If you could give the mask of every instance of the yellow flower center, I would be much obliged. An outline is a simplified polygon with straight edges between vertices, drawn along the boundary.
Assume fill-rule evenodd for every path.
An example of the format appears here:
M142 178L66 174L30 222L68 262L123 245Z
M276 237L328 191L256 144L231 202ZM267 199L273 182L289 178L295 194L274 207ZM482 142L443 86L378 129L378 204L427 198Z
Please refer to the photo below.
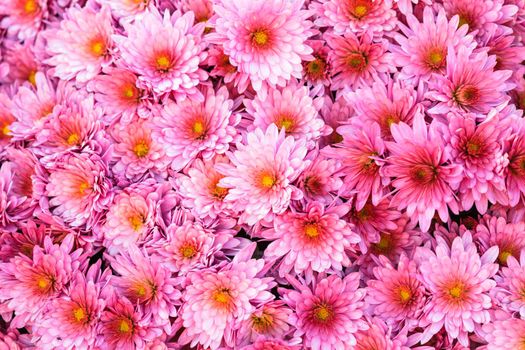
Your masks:
M201 120L195 120L191 126L191 130L193 134L195 139L203 139L206 133L206 128L205 123Z
M464 295L465 289L464 285L460 282L457 282L448 288L448 295L454 299L462 299L462 298Z
M5 124L2 128L1 130L3 135L5 136L9 136L10 131L9 126L9 124Z
M132 84L127 84L122 87L123 95L125 98L130 99L136 99L138 96L138 91L136 87Z
M197 251L195 247L193 245L189 244L185 244L179 249L180 253L184 258L189 259L193 258L196 255Z
M49 285L49 281L46 279L42 277L37 280L37 286L41 289L46 289Z
M39 6L36 0L27 0L24 4L24 11L28 14L32 14L38 11L40 7Z
M142 140L135 144L133 151L136 155L136 156L140 158L144 157L148 154L149 150L148 144L143 140Z
M229 307L232 300L232 296L230 294L230 290L227 288L220 288L216 290L215 290L212 295L212 299L215 301L217 306L223 308L227 308Z
M229 189L227 188L221 187L216 184L220 181L218 179L217 181L211 188L211 192L212 196L220 200L224 199L228 193L229 191Z
M322 323L328 322L333 316L333 311L328 305L322 304L314 308L314 316L316 320Z
M155 61L156 62L156 66L159 71L165 71L169 70L170 66L171 66L171 62L170 58L166 55L161 55L157 57Z
M36 86L36 75L37 71L32 70L29 74L27 80L34 86Z
M512 256L512 253L509 251L504 250L502 251L501 251L498 257L498 260L503 264L507 264L507 261L510 256Z
M360 19L364 17L368 12L368 8L366 5L360 4L362 5L357 5L354 9L353 13L356 18Z
M481 148L480 144L475 142L476 141L469 141L466 146L467 154L471 156L475 156L479 155Z
M141 215L136 215L132 216L128 219L130 224L130 225L135 232L137 232L142 228L144 221L143 223L143 219Z
M445 63L446 53L445 51L439 48L435 48L429 51L426 59L426 63L430 69L434 70L438 70L443 67L444 63Z
M132 328L132 325L130 321L126 319L123 319L119 321L118 331L122 333L129 333Z
M355 72L360 72L364 71L367 65L367 59L363 53L359 52L355 52L348 55L346 59L346 62L349 68Z
M399 297L402 304L407 303L412 297L412 293L410 288L406 286L401 286L398 291Z
M263 30L256 30L256 31L252 33L252 42L257 46L261 47L266 45L269 41L269 37L267 32Z
M88 182L84 181L85 182L81 182L78 189L78 193L81 195L84 195L86 190L90 188L90 186Z
M264 189L265 188L269 189L271 188L275 185L276 181L276 180L271 174L265 173L260 176L260 183Z
M80 140L80 138L78 134L76 133L71 133L73 134L69 135L66 141L68 145L77 145Z
M306 64L306 71L310 76L310 78L314 79L318 79L322 78L325 72L326 68L326 62L321 58L316 58L315 60L311 61Z
M252 315L251 319L252 323L252 328L258 333L263 334L269 331L271 327L273 324L273 318L271 315L264 313L263 312L261 316Z
M73 310L73 315L75 319L77 322L81 322L85 320L86 316L86 315L83 309L79 307Z
M304 227L304 232L307 237L312 238L318 237L320 233L317 225L315 224L306 224Z
M286 115L280 115L282 116L278 116L277 120L275 122L276 126L280 129L284 128L286 132L288 132L292 131L293 128L295 123L293 118Z
M104 56L106 53L106 46L103 40L100 39L96 39L92 41L90 45L90 49L93 54L93 55L98 57L100 56Z
M463 106L467 106L475 104L480 98L480 93L479 89L475 86L466 84L457 88L453 96L457 103Z

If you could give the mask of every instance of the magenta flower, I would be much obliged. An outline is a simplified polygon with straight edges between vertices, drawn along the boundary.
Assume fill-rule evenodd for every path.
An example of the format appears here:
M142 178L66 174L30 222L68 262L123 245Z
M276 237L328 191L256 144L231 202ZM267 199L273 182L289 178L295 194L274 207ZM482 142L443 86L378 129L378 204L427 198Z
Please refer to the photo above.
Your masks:
M480 245L480 249L483 253L492 247L497 246L499 250L498 261L501 265L506 265L508 258L511 256L519 260L521 251L525 248L525 236L522 234L525 230L525 225L523 222L513 223L507 223L504 217L493 217L486 215L475 228L475 232L474 236Z
M253 342L259 339L284 339L291 329L290 325L288 323L292 310L285 306L284 301L270 301L251 313L250 318L244 321L240 327L238 338L238 343Z

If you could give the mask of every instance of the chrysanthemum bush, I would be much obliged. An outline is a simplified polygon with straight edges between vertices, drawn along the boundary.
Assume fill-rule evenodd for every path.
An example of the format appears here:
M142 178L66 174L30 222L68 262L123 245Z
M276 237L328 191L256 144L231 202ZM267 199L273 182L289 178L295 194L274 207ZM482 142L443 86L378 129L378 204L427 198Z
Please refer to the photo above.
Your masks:
M0 349L85 350L311 350L525 350L525 46L525 0L0 0Z

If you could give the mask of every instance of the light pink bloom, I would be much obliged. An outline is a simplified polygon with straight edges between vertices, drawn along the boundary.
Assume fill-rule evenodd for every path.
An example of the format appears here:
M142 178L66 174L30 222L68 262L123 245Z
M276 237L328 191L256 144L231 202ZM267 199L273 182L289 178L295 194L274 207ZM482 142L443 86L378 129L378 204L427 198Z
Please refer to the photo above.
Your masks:
M227 87L222 87L216 92L211 88L206 89L206 100L201 102L188 99L175 103L168 103L158 116L153 119L155 127L154 134L156 139L164 145L167 156L172 159L171 168L177 171L182 169L192 161L200 156L205 159L210 159L217 154L224 154L229 148L231 143L238 140L236 127L240 120L240 116L232 113L233 101L229 99Z
M234 202L236 210L242 211L239 221L251 225L264 218L269 214L280 214L284 212L292 199L298 199L302 198L302 192L291 184L310 163L304 160L306 153L304 140L295 140L290 136L286 137L284 130L278 131L277 127L272 124L267 128L266 133L259 129L247 134L245 143L237 143L237 151L228 154L232 164L220 163L216 164L217 170L226 176L219 181L218 185L223 188L229 188L225 200Z
M418 222L422 231L426 232L430 227L431 221L437 211L442 221L446 222L449 217L448 209L458 214L458 204L453 190L457 188L462 179L462 168L457 165L447 163L448 159L443 150L443 146L435 128L431 125L429 130L425 122L423 114L418 114L414 119L413 129L404 123L395 124L391 126L392 135L395 141L386 143L390 153L387 164L384 168L385 175L393 178L392 185L396 190L391 204L401 210L405 209L412 222Z
M367 32L358 38L354 33L350 32L342 36L338 36L330 34L326 34L326 40L331 50L329 53L329 61L331 65L332 82L331 86L331 90L337 90L345 88L355 88L368 85L378 78L385 78L388 73L395 71L391 55L388 51L388 42L384 39L374 40Z
M4 58L5 62L9 65L9 72L6 78L11 82L17 81L21 83L28 81L34 86L36 85L35 74L42 68L40 62L38 62L33 51L33 42L28 40L22 44L15 42L5 44L7 48Z
M356 346L357 342L355 336L356 331L369 329L366 322L362 320L364 303L365 289L359 289L360 273L350 273L343 279L334 275L319 280L310 289L297 281L293 282L294 286L298 290L283 290L284 294L283 299L296 311L291 317L291 322L297 329L296 335L303 335L303 345L314 350L328 350L343 349Z
M517 122L518 126L518 130L514 131L506 141L505 144L505 151L508 155L508 160L509 162L508 167L505 173L506 177L506 186L509 199L509 206L516 206L522 199L525 192L525 124L522 122Z
M54 215L60 216L65 222L74 227L82 226L86 224L88 228L92 226L111 201L112 197L111 192L112 185L108 177L107 163L104 159L94 154L90 155L83 153L77 155L69 154L59 159L59 161L49 169L50 173L46 189L46 194L49 198L49 206Z
M194 13L196 22L206 22L212 17L213 13L214 0L180 0L180 5L179 5L183 12L191 11Z
M286 134L292 136L296 139L303 138L312 149L315 145L315 141L320 137L330 133L332 131L325 126L323 120L318 117L318 112L322 106L323 100L319 97L315 99L309 96L309 89L304 86L299 86L296 81L283 88L270 91L265 98L258 95L252 100L246 99L242 102L246 106L247 118L253 120L253 124L248 126L248 131L252 131L258 128L266 130L269 125L273 123L280 129L285 129Z
M15 36L20 40L30 39L36 35L42 24L43 17L47 15L47 1L43 0L11 0L9 1L3 1L0 4L0 17L3 17L0 23L0 28L7 29L7 33L11 36Z
M0 262L7 262L19 254L28 256L30 259L33 255L33 250L35 246L44 246L44 239L48 233L46 225L41 225L37 227L36 223L30 218L18 234L14 234L8 231L0 230Z
M502 267L499 274L495 276L496 286L491 293L506 312L513 313L518 313L522 319L525 318L525 300L524 296L525 290L525 250L520 254L519 261L512 256L508 256L506 263L507 267Z
M202 99L202 95L197 88L198 83L207 79L207 73L199 68L199 64L206 58L206 54L203 50L205 46L202 37L204 25L194 25L194 15L190 12L183 15L178 11L171 14L166 10L163 17L153 6L151 11L145 13L141 20L123 24L127 36L114 34L113 38L121 52L122 59L126 66L138 75L138 86L142 88L151 88L155 93L162 94L172 92L178 98L183 99L187 96ZM151 38L156 38L152 43Z
M180 344L190 343L191 348L200 343L204 347L213 350L218 349L223 338L229 339L228 334L235 329L236 324L249 318L251 313L255 310L254 303L268 302L274 296L268 291L274 284L271 278L259 278L255 276L264 268L264 260L256 260L238 261L238 256L229 264L218 271L210 270L197 271L189 275L189 284L185 289L183 297L184 303L181 311L181 315L185 329L179 339Z
M434 74L434 79L430 80L429 85L430 90L426 96L437 103L427 111L432 114L445 114L452 110L464 111L476 113L487 114L492 108L503 109L510 99L505 93L513 88L513 84L508 81L513 71L503 70L493 71L497 61L495 56L487 56L486 52L472 53L471 49L461 45L458 50L449 50L447 57L446 74Z
M250 74L238 71L237 67L232 65L229 56L227 56L221 46L214 45L210 45L206 64L212 68L209 76L216 77L221 77L225 84L231 84L236 88L238 93L243 93L250 85Z
M5 93L0 92L0 151L11 142L11 125L15 120L15 118L11 111L12 109L12 102L10 98Z
M510 70L516 72L520 70L521 64L525 59L525 47L521 45L516 45L516 37L513 35L498 35L496 34L490 38L486 45L489 49L488 54L496 56L496 62L495 70Z
M238 338L238 344L244 344L247 342L253 342L259 339L284 339L291 329L290 325L288 323L289 317L291 316L292 310L285 306L284 302L279 300L266 303L256 310L252 312L249 318L242 322L237 336Z
M296 275L305 272L310 276L314 272L340 271L351 264L347 252L353 250L353 245L360 241L359 237L353 232L348 224L341 218L350 210L347 205L334 206L325 209L323 204L316 202L309 202L304 213L297 213L287 212L274 218L274 228L262 232L263 237L273 241L264 251L265 259L271 261L284 257L279 266L279 275L283 276L293 270Z
M417 83L420 79L427 80L431 78L433 73L441 74L445 73L447 66L447 58L450 48L453 48L456 53L462 45L473 49L476 44L471 35L467 35L468 30L467 26L459 26L459 17L455 16L448 20L444 10L440 9L436 16L430 7L424 7L422 22L419 22L417 18L411 14L407 16L407 26L400 23L399 25L401 32L393 35L398 45L392 45L392 51L396 65L401 68L400 79L409 79Z
M349 120L354 113L353 107L349 104L345 98L337 98L334 103L329 95L325 95L322 109L320 110L320 114L326 125L330 126L332 130L331 134L321 138L319 142L319 147L322 148L327 145L331 145L336 144L342 141L343 137L336 132L337 128Z
M392 8L392 0L316 0L312 2L311 8L315 10L318 16L315 24L321 27L331 27L336 35L342 35L348 33L362 33L366 32L381 35L383 31L390 31L395 28L397 22L396 17L396 12Z
M103 67L111 63L111 51L113 47L111 36L113 32L111 14L108 8L103 6L101 10L95 10L89 7L80 8L72 7L66 12L65 17L60 23L60 27L56 29L50 29L44 34L47 40L46 51L50 57L43 62L54 67L50 72L55 76L64 80L69 80L75 78L77 82L84 83L95 77Z
M290 345L289 343L279 339L273 339L271 340L259 340L249 345L240 348L240 350L300 350L302 346L298 345Z
M419 263L421 281L430 293L429 301L422 310L424 314L420 324L424 329L421 343L425 343L444 326L450 340L457 339L464 346L469 347L469 333L479 331L482 325L490 321L489 311L492 306L491 299L488 292L497 285L492 278L498 270L498 265L494 263L498 255L498 247L492 247L480 257L468 231L461 237L455 238L450 248L442 238L437 237L437 246L434 252L427 248L418 247L416 251L416 259Z
M155 2L152 0L95 0L102 5L107 5L111 9L111 13L118 19L124 18L126 21L135 19L140 20L143 13L147 10L151 10L154 6Z
M485 349L488 350L522 350L525 340L525 320L507 317L509 318L494 321L483 326L483 330L485 333L485 339L488 344Z
M210 42L222 46L224 54L228 56L231 63L241 73L249 74L252 87L264 97L266 92L269 87L283 86L293 77L301 79L302 67L301 61L311 59L312 49L304 42L314 33L311 29L312 22L308 20L312 13L302 9L305 0L255 0L251 1L223 0L214 5L215 16L209 21L216 31L208 35Z
M342 186L341 174L338 171L340 167L337 160L326 157L314 150L309 153L306 158L312 161L310 165L306 168L304 170L297 181L297 186L303 193L305 202L310 201L318 201L327 205L333 202L337 192Z

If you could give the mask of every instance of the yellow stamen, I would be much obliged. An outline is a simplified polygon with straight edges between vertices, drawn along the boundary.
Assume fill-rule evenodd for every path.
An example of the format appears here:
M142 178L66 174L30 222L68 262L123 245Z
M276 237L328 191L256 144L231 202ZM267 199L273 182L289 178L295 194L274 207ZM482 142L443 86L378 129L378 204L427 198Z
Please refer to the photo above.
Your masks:
M6 136L9 136L10 131L9 126L9 124L5 124L7 125L4 125L2 129L0 130L2 130L2 134Z
M195 121L192 126L192 132L198 135L202 135L203 134L205 129L204 124L200 121Z
M278 117L275 123L279 129L280 129L284 128L287 132L291 131L294 125L294 121L293 118L286 116L282 116Z
M130 84L126 84L122 89L123 89L123 96L128 99L131 99L137 97L138 93L137 89L134 85Z
M28 14L32 14L38 11L39 7L37 1L33 0L27 0L24 5L24 11Z
M156 60L157 69L162 71L166 71L170 68L171 64L171 62L170 58L166 55L161 55L157 57Z
M183 257L187 259L189 259L193 258L196 254L197 252L194 246L190 244L185 244L187 245L183 245L180 249L180 252Z
M76 133L71 133L73 134L69 135L66 141L68 145L77 145L80 140L80 138L78 134Z
M508 251L501 251L498 257L498 260L503 264L507 264L507 261L510 256L512 256L512 253Z
M140 141L134 146L133 151L139 158L145 157L148 153L149 151L149 147L148 145L144 140Z
M99 40L94 40L91 44L91 52L96 56L101 56L105 55L106 51L106 47L104 42L102 40L98 39Z
M252 34L252 40L255 44L259 46L263 46L267 44L269 40L268 34L264 31L262 30L258 30L253 33Z
M79 193L80 195L84 195L85 191L90 188L90 186L88 182L82 182L79 186Z
M75 308L73 311L73 315L76 320L76 321L80 322L84 320L86 317L86 315L83 309L79 307L80 308Z
M130 331L132 327L131 323L128 320L122 319L119 324L118 330L122 333L126 333L130 332Z
M132 216L128 219L130 224L134 231L138 232L142 227L143 225L143 220L142 216L138 215L133 215L135 216Z
M273 324L273 318L270 314L262 313L261 316L252 315L251 319L252 323L252 328L258 333L267 333Z
M307 237L312 238L318 237L320 233L317 225L313 224L308 224L304 226L304 232Z
M40 289L46 289L49 285L49 281L46 279L42 277L37 280L37 284Z
M271 188L275 185L276 181L276 180L272 175L268 174L263 174L260 178L260 182L263 187L266 188L270 189Z
M214 292L212 296L213 300L217 303L222 307L226 307L230 304L231 300L231 297L229 289L225 288L220 288L215 291Z
M368 12L368 7L365 5L357 5L354 9L353 13L356 18L360 19L365 16Z
M399 294L400 300L402 303L406 303L407 302L412 298L412 294L410 288L406 287L407 286L403 286L399 288Z
M464 292L464 287L462 283L458 282L457 283L452 286L452 287L448 289L448 293L451 297L455 299L459 299L463 296Z
M327 305L321 304L314 309L314 317L319 321L324 323L325 322L329 321L329 320L333 315L333 311Z
M37 71L32 70L29 74L27 80L34 86L36 86L36 75Z

